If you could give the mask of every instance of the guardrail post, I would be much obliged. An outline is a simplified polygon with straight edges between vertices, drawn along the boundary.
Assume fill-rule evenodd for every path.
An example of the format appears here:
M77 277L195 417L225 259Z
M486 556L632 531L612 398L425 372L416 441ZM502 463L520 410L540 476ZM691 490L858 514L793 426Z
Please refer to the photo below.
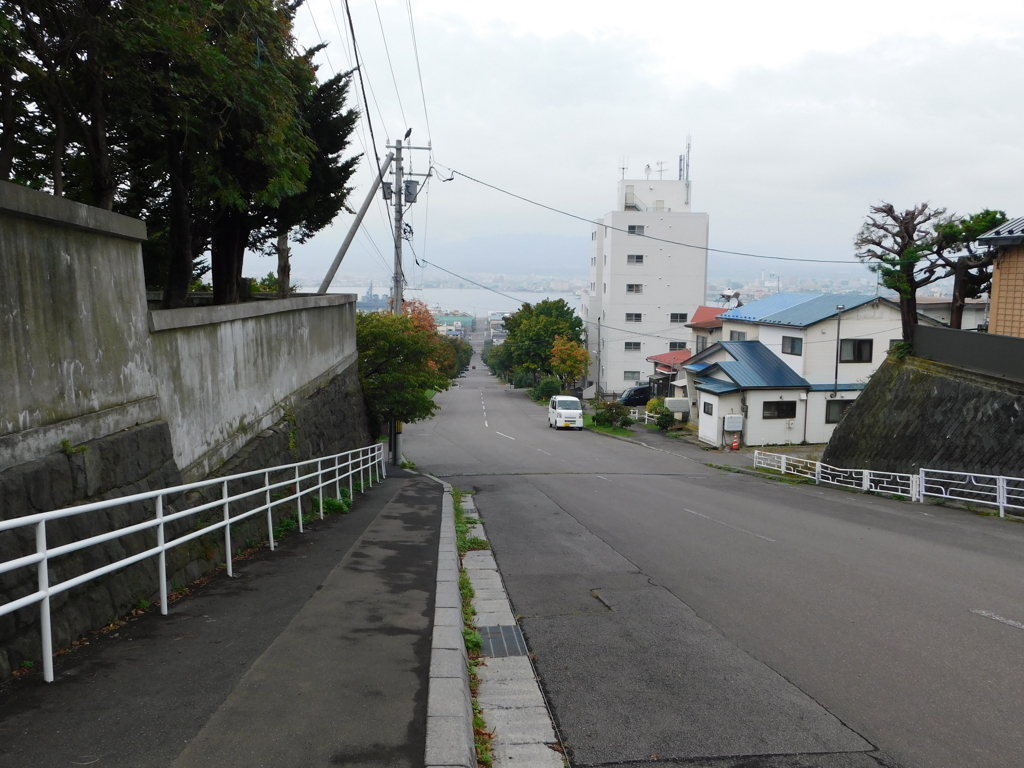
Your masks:
M920 478L916 475L908 475L909 483L909 493L911 502L920 501Z
M300 484L301 482L299 465L295 465L295 491L298 525L298 529L300 533L304 533L303 526L303 520Z
M382 478L386 478L387 474L387 464L384 459L383 444L377 442L377 451L378 461L380 468Z
M781 467L780 471L782 475L786 474L787 469L786 460L786 455L782 454L781 457Z
M265 502L267 509L267 515L268 535L269 547L272 552L275 548L271 500L271 493L269 471L265 472L265 485L266 491L265 498Z
M866 469L862 471L862 490L866 492L870 492L870 470Z
M349 497L350 502L354 501L353 476L354 472L353 465L353 458L350 451L347 455L348 459L346 463Z
M925 503L926 489L926 470L922 467L919 471L918 486L918 495L920 503Z
M45 595L40 604L40 615L41 649L44 681L49 682L54 681L52 640L48 575L48 565L45 520L41 520L36 526L36 538L37 552L43 557L37 565L38 585L38 590Z
M373 488L373 484L375 468L372 459L372 454L368 452L367 449L360 449L361 459L366 461L367 465L367 472L369 484L369 487ZM367 451L364 458L363 456L364 451Z
M223 511L223 515L225 523L225 556L227 575L229 578L233 577L232 549L230 529L230 516L228 496L228 481L224 480L222 484Z
M165 538L165 527L163 521L163 495L156 497L156 519L160 521L157 530L157 541L160 551L158 557L158 567L159 589L160 611L162 615L167 615L168 611L168 605Z
M816 485L821 485L822 466L821 462L816 461L814 462L815 468L815 481Z
M1005 511L1007 492L1006 482L1007 478L1003 476L999 476L997 479L997 502L999 509L999 514L1001 518L1005 518Z
M320 517L321 521L324 517L323 492L322 464L322 460L318 459L317 462L317 481Z
M340 501L341 497L340 492L340 465L339 463L340 457L335 454L334 461L335 494L335 498Z

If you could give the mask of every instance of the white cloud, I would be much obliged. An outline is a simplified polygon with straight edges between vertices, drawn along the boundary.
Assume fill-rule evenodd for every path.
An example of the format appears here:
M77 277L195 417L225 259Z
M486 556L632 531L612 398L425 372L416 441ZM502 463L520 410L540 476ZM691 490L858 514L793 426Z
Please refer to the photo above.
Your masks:
M627 155L633 177L648 163L667 160L671 176L688 132L694 134L694 206L711 214L712 246L771 254L846 259L867 206L883 198L903 206L925 199L966 213L986 206L1024 212L1019 173L1023 151L1018 138L1024 111L1014 97L1024 84L1024 8L1008 4L860 3L826 11L820 3L717 5L697 9L677 4L545 3L497 4L436 0L414 5L432 137L438 161L502 187L591 218L610 208L621 155ZM509 257L510 237L554 264L586 259L588 226L533 207L461 179L448 183L430 182L428 251L440 263L479 264L479 272L510 272L531 260ZM405 117L414 127L413 141L425 142L426 134L404 3L380 3ZM373 5L354 1L353 14L369 77L390 136L404 130ZM321 274L348 224L348 217L297 251L296 272ZM385 273L380 258L355 250L343 270ZM370 214L370 229L387 262L391 242L379 214ZM327 4L322 0L310 6L325 37L335 29ZM420 250L428 203L423 196L411 212ZM300 10L300 35L315 43L315 34ZM791 274L797 266L765 264L764 268ZM331 59L339 69L345 60L337 44ZM374 107L378 144L385 129ZM369 178L368 166L361 171L359 197ZM425 157L413 157L421 171Z

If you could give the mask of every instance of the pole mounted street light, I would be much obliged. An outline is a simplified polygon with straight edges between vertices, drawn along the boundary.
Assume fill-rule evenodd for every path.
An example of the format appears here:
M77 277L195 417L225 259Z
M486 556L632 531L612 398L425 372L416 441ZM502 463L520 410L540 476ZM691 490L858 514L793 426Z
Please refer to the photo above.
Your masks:
M846 305L840 304L836 306L838 312L837 319L836 359L835 368L834 390L830 397L834 398L837 396L838 382L838 374L841 352L841 318L842 312Z
M775 278L777 281L777 293L781 293L781 279L780 275L774 273L770 273L768 278Z

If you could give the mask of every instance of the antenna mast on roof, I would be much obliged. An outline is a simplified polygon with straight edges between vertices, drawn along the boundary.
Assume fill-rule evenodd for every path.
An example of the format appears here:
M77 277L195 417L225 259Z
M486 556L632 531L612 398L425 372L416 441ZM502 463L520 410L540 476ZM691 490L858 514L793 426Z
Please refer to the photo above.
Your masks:
M690 166L691 138L688 133L686 144L686 150L685 154L679 156L679 180L686 182L686 204L690 205Z
M663 180L663 175L665 168L667 162L658 160L656 164L659 175L659 180Z
M624 176L626 171L628 170L627 159L625 156L620 156L620 165L619 169L621 173L622 180L624 180Z

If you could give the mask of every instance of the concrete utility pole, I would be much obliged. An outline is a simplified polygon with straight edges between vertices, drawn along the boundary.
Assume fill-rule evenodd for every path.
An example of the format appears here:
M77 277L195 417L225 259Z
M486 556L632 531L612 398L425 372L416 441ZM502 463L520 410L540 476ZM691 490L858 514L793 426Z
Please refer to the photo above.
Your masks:
M415 202L418 194L418 181L406 180L406 175L430 177L430 170L425 174L406 174L403 162L403 149L421 149L430 151L430 147L414 147L410 144L403 145L403 140L399 139L394 144L386 147L394 150L394 167L395 181L392 191L394 207L394 271L392 293L392 312L397 315L402 314L404 310L404 272L402 260L402 243L404 234L403 213L403 205L406 200L411 204ZM401 443L402 423L396 421L389 424L389 438L391 462L394 466L400 466L402 460ZM412 131L411 127L404 136L407 141Z
M601 376L601 318L599 315L597 322L597 376L595 390L595 395L600 399L601 391L601 384L600 380Z

